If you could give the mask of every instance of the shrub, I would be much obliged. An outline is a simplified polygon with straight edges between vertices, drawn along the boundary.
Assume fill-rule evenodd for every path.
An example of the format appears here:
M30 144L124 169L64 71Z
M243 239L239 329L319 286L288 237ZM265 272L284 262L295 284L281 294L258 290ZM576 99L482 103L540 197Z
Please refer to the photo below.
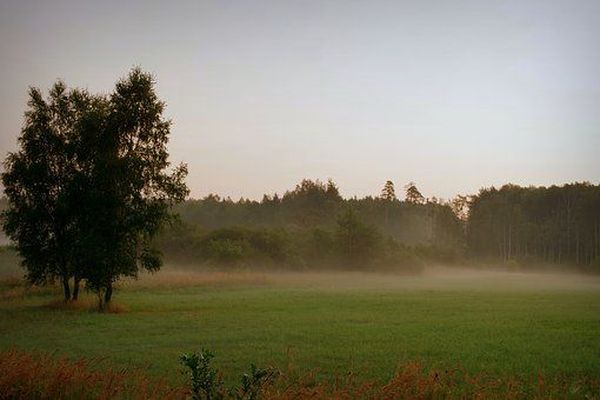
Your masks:
M389 269L397 272L412 273L417 274L423 271L425 264L424 260L420 257L417 254L413 248L400 244L390 238L387 243L387 244L380 260L380 266L385 269Z
M204 252L205 252L207 258L218 263L227 264L232 264L240 260L244 255L244 248L243 243L233 241L229 239L210 239L205 244Z
M222 392L222 381L219 376L217 371L210 365L214 355L206 349L196 353L183 354L180 358L181 364L185 367L190 379L191 385L192 400L203 400L222 399L224 396Z

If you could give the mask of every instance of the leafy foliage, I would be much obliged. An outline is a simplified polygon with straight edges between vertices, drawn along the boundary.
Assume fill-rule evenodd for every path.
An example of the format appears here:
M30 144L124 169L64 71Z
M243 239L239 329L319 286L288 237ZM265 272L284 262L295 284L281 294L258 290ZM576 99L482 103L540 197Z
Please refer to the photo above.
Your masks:
M104 294L104 302L110 302L113 282L124 276L135 276L140 268L153 271L161 267L160 255L152 245L152 240L163 223L170 219L172 205L183 200L189 191L183 182L188 170L183 164L168 172L170 166L166 147L171 122L161 117L165 106L155 95L153 76L134 68L127 77L118 82L113 93L107 96L90 94L82 90L68 90L62 82L55 83L46 101L38 89L31 89L23 130L19 140L19 150L7 156L2 180L9 205L4 213L4 228L22 256L29 282L38 284L57 279L62 280L66 301L70 298L69 279L74 278L76 296L79 279L86 279L88 288Z
M191 382L192 400L198 400L205 399L207 400L223 398L222 389L222 381L218 376L218 372L211 366L211 362L214 356L209 350L203 350L197 353L183 354L180 358L181 364L185 367Z
M19 253L23 256L23 264L27 271L27 279L34 284L42 284L59 278L63 283L65 300L71 297L68 280L76 275L77 255L73 250L78 237L73 210L72 196L79 172L84 168L80 159L80 130L84 124L84 117L90 109L101 104L101 99L80 90L67 90L65 84L59 81L52 88L46 101L38 89L31 88L29 92L28 110L25 114L25 123L19 140L19 150L8 155L4 163L3 183L8 205L3 214L3 227L8 236L13 240Z
M387 180L382 190L380 198L387 201L396 201L397 199L393 182L391 180Z
M180 357L180 361L189 377L191 384L192 400L219 400L223 399L248 400L258 400L264 385L271 383L277 375L277 371L271 368L259 368L255 364L251 364L249 373L243 373L241 380L241 384L239 387L225 388L219 373L211 364L214 355L209 350L201 350L200 352L184 354Z
M408 203L417 204L421 204L425 203L425 199L416 186L417 185L413 182L409 182L405 187L406 195L406 202Z
M377 232L372 228L363 224L352 209L349 209L339 217L337 222L336 237L337 243L343 260L347 265L358 266L368 264L370 260L376 257L381 240Z

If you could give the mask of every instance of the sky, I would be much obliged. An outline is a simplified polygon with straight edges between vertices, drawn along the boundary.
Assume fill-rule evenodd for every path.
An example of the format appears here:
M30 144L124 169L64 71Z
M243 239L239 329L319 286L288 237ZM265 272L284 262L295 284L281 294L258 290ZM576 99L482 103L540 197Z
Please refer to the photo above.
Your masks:
M0 156L15 150L22 123L28 85L48 89L59 77L70 86L108 93L132 67L139 66L155 75L159 97L167 102L166 116L174 120L169 148L173 163L186 162L189 167L188 185L196 198L212 193L224 196L260 199L263 193L284 192L304 178L335 180L344 196L378 195L386 179L394 181L398 189L413 180L425 195L449 198L459 193L475 193L482 187L512 183L524 185L547 185L578 181L600 182L600 0L413 1L287 0L255 1L54 1L0 0Z

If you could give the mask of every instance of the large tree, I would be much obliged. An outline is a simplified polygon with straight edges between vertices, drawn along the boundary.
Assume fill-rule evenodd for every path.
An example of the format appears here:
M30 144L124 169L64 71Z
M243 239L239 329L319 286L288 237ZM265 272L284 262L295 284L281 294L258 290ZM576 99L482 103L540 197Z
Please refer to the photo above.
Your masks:
M123 276L136 276L140 269L154 271L160 268L161 262L160 254L153 246L153 239L163 224L171 218L171 208L173 204L183 201L189 192L184 182L188 169L184 163L171 170L167 148L171 122L163 117L165 104L156 95L152 76L134 68L127 78L118 82L115 90L108 99L108 105L103 113L89 124L92 128L83 132L83 137L96 151L88 153L88 164L92 166L83 180L82 201L83 206L78 210L82 229L81 256L86 258L85 275L89 286L103 296L105 304L111 301L114 282Z
M2 180L8 203L7 209L3 213L3 227L8 236L12 239L21 255L28 279L32 284L42 284L57 279L62 282L65 300L77 297L80 276L75 269L73 243L76 238L70 201L70 190L80 167L76 158L79 129L84 116L93 106L98 99L81 90L67 90L65 84L59 81L51 89L46 100L37 88L29 89L29 100L22 133L18 140L19 150L9 154L5 160ZM69 279L75 277L75 288L71 294Z
M167 146L171 122L163 117L164 104L156 95L152 76L135 68L126 78L118 82L113 93L108 96L93 96L78 90L68 92L62 83L56 84L47 103L38 90L31 90L30 109L26 114L26 123L19 141L20 151L8 155L3 180L9 203L5 216L5 228L23 257L30 281L38 284L57 277L63 282L66 300L69 296L69 278L85 279L89 288L97 292L105 304L111 301L114 282L123 276L136 276L140 269L155 271L161 266L160 253L152 246L153 238L161 227L171 216L172 205L185 199L188 193L184 180L188 170L184 164L170 169Z

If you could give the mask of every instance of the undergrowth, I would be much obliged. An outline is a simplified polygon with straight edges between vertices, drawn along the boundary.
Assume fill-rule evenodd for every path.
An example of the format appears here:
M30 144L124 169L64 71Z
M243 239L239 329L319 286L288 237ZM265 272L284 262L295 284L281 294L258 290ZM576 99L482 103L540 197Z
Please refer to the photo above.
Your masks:
M600 378L563 376L501 377L484 374L471 374L461 369L438 371L427 370L424 365L416 362L403 364L389 382L366 381L353 374L340 376L332 382L316 380L314 373L299 377L295 374L252 366L249 372L243 375L239 385L229 388L223 386L221 374L211 366L212 353L205 351L183 355L179 360L187 369L190 387L173 387L162 381L148 378L138 370L117 370L109 368L99 369L95 360L56 358L40 353L31 353L12 350L0 352L0 400L87 399L173 399L215 400L219 399L246 400L269 399L277 400L308 399L318 400L333 399L345 400L408 399L420 400L439 399L600 399Z

